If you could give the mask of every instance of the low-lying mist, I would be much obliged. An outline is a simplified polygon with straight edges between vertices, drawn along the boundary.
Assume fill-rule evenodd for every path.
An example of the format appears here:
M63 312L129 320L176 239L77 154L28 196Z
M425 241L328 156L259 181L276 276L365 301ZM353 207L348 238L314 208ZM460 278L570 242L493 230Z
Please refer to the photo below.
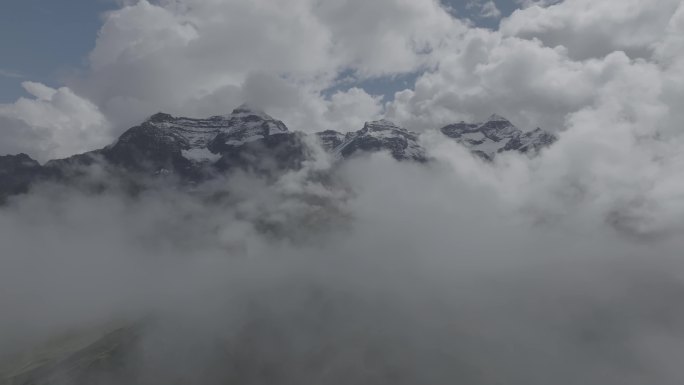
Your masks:
M190 190L155 186L133 197L112 186L102 193L46 184L0 208L0 358L28 357L51 339L92 331L129 330L132 341L113 366L89 374L89 383L112 384L316 384L679 384L684 373L679 363L684 352L684 295L681 226L676 196L658 193L675 175L665 173L673 163L644 163L654 183L632 168L638 180L630 180L625 163L597 162L591 153L568 155L575 148L570 134L535 160L513 155L500 157L493 165L475 159L455 144L437 143L431 147L436 160L426 164L396 162L384 153L361 157L336 167L323 158L274 181L239 173Z

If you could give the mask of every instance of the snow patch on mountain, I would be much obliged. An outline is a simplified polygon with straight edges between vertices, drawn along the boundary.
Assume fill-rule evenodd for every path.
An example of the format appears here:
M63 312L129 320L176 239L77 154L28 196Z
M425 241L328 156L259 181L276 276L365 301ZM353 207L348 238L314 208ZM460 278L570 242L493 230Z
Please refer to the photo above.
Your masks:
M392 122L387 120L380 120L378 121L367 122L361 130L351 133L346 134L343 141L332 150L333 155L337 158L346 158L362 151L368 152L383 151L389 151L394 158L398 160L404 160L427 161L426 153L422 146L418 143L418 135L412 132L398 126ZM327 131L325 135L325 139L337 138L334 132Z
M79 173L72 170L100 162L130 173L159 176L174 174L180 181L196 183L208 180L221 173L239 169L267 174L299 169L315 152L309 146L311 136L300 132L290 132L283 122L275 119L259 109L246 105L242 105L228 114L202 119L172 116L164 113L155 114L139 125L129 129L113 144L101 149L63 159L52 160L43 166L24 155L0 157L0 203L7 197L27 191L32 183L42 180L65 180ZM329 130L313 134L322 148L339 162L363 153L386 152L399 161L427 162L429 158L419 139L419 134L401 127L390 121L385 119L366 123L361 130L345 133ZM533 156L556 141L555 135L540 128L525 133L500 115L492 115L487 121L478 123L461 122L440 128L443 134L459 142L481 158L491 160L499 153L513 151Z
M449 125L441 128L441 132L448 137L454 139L477 155L491 161L497 154L507 151L516 151L533 155L556 141L556 136L538 128L534 131L524 132L500 115L494 114L485 121L478 123L470 123L462 122Z

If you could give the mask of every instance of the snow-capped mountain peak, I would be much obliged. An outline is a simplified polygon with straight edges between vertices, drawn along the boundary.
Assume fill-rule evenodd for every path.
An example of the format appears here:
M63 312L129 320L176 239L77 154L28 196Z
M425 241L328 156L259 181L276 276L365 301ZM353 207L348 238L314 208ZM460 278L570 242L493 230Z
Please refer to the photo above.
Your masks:
M226 125L212 142L216 143L220 141L225 145L235 146L239 146L245 143L263 139L268 136L288 133L289 131L283 122L275 119L259 109L249 105L243 104L234 110L230 115L226 116Z
M418 135L406 129L400 127L388 120L384 119L375 121L366 122L361 130L344 135L344 139L340 142L340 134L334 131L327 131L318 134L319 138L324 145L330 149L337 158L345 158L353 155L359 152L389 151L394 158L398 160L408 160L425 161L427 158L424 150L418 142Z
M525 133L514 125L507 119L494 113L486 122L468 123L463 122L449 125L441 128L443 134L454 139L468 148L473 152L484 159L491 160L500 152L515 150L522 152L537 152L542 148L553 143L556 139L554 135L540 129Z
M381 119L381 120L366 122L362 130L369 131L369 132L376 131L399 130L407 131L404 129L399 127L393 122L386 119Z
M210 156L214 147L220 147L224 145L239 146L245 143L260 140L267 136L288 133L288 129L283 122L275 119L258 108L244 104L233 110L230 115L221 115L203 119L181 117L177 117L164 113L158 113L152 116L139 126L133 127L121 136L115 145L137 140L142 136L150 138L155 137L154 142L182 150L184 154L189 154L188 159L194 160L203 159L208 160L215 159L215 156Z
M163 113L154 114L142 123L125 131L115 143L104 148L64 159L53 160L42 166L25 155L0 157L0 205L5 197L27 191L33 182L44 180L67 180L78 173L75 168L100 162L122 174L162 177L172 174L180 181L195 183L211 179L218 173L239 169L265 173L273 173L300 168L305 160L315 152L309 151L305 133L289 131L285 124L253 106L242 105L229 114L202 119L174 116ZM388 120L367 121L359 131L345 133L329 130L315 134L322 146L339 161L365 153L382 151L401 161L427 162L428 157L419 140L419 135ZM482 158L490 160L501 152L512 151L533 155L557 140L555 135L540 129L523 132L502 116L494 115L484 122L474 123L461 122L443 127L440 132L457 141Z

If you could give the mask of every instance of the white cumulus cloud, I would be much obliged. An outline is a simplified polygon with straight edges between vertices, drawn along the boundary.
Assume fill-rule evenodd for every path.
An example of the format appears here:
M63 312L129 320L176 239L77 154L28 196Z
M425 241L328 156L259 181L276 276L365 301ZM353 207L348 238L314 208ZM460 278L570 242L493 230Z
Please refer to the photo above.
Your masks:
M33 97L21 98L12 104L0 104L0 134L3 138L0 142L0 153L17 153L24 152L42 161L58 157L64 157L101 147L109 143L110 137L108 122L97 106L88 100L77 95L67 87L54 89L43 84L34 82L23 82L23 87Z

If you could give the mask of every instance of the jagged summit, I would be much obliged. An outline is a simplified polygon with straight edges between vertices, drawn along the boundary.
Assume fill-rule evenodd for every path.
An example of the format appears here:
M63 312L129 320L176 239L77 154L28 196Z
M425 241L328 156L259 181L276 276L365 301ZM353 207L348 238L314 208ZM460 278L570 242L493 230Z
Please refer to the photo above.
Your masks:
M202 119L172 116L166 113L156 113L140 124L127 130L113 144L101 149L63 159L53 160L42 165L23 154L12 156L0 156L0 202L7 196L27 191L32 183L46 179L63 181L78 175L77 168L102 162L104 166L114 169L118 175L153 177L172 175L181 182L197 183L208 180L221 173L236 169L270 174L301 168L303 162L315 152L308 148L308 141L304 140L306 133L289 131L287 126L254 106L243 104L233 110L231 114ZM366 122L358 131L346 133L328 130L315 134L320 144L339 162L364 153L385 151L397 160L425 162L429 159L426 151L420 144L419 135L386 119ZM460 143L482 158L492 160L499 152L512 151L534 155L557 140L555 135L540 129L524 132L496 113L485 122L473 123L462 122L442 127L441 132Z
M495 114L490 115L488 119L487 118L487 122L508 122L510 121L506 118L498 114L494 113Z
M159 142L176 142L183 150L202 149L206 147L219 136L223 137L224 142L238 145L243 141L251 141L262 139L266 136L289 132L287 128L281 121L276 120L261 110L243 103L228 115L215 116L204 119L181 117L175 117L169 114L161 112L151 116L141 125L132 128L122 135L116 143L130 140L141 134L156 136Z
M367 131L380 131L393 130L397 129L406 131L405 129L401 128L391 121L386 119L380 119L382 120L370 121L365 123L363 129Z
M171 115L166 113L160 112L159 112L155 114L146 119L147 122L159 122L170 121L174 119L175 118Z
M365 122L363 129L345 134L330 130L316 134L323 146L330 151L339 159L349 157L362 152L388 151L396 160L411 160L423 162L427 160L426 152L418 142L418 135L406 129L400 127L387 119Z
M27 192L32 182L37 179L45 176L44 168L36 161L26 154L20 153L21 154L0 156L0 203L3 203L10 196Z
M177 118L170 114L162 112L159 112L151 116L144 121L156 123L173 121L179 119L189 119L198 121L209 120L228 120L232 118L245 118L252 117L254 121L256 118L264 120L276 120L260 108L247 103L243 103L234 109L228 115L217 115L204 119L181 117Z
M25 153L20 153L12 155L0 155L0 160L2 160L5 165L11 164L17 167L31 167L40 166L40 163L33 159ZM0 173L5 172L7 170L0 169Z
M252 107L243 104L229 115L204 118L175 117L166 113L156 113L142 123L127 130L111 145L103 149L61 160L51 161L47 165L54 169L62 169L76 165L89 164L102 158L111 165L130 171L154 175L176 174L180 179L190 181L201 181L211 177L217 171L224 171L236 167L255 169L265 169L263 161L274 155L279 161L269 169L277 170L280 166L285 167L295 166L302 158L301 144L295 134L289 132L284 123ZM292 157L287 156L281 148L292 146Z
M469 148L475 154L490 161L499 153L507 151L517 151L532 154L553 143L557 139L554 135L540 129L530 132L524 132L515 126L508 119L493 113L486 122L472 123L461 122L440 128L442 133Z

